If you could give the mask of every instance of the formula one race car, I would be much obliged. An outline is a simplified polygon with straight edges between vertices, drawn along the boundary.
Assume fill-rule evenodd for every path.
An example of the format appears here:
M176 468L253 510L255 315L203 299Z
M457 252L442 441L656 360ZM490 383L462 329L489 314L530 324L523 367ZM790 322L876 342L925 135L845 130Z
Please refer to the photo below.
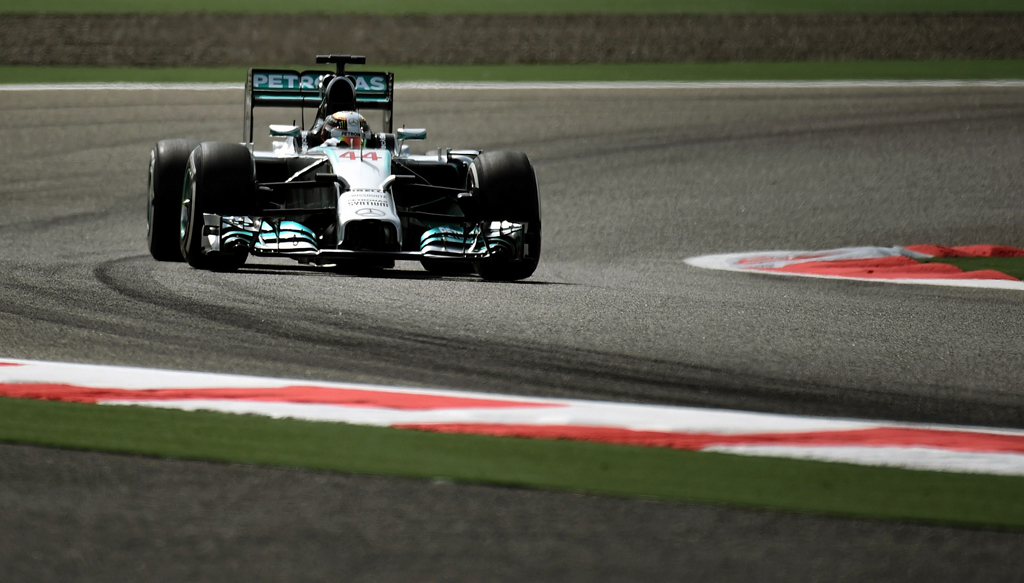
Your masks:
M398 260L417 260L429 271L442 274L475 272L487 280L519 280L529 277L537 267L541 249L541 214L536 174L526 154L515 152L440 149L424 155L411 155L406 141L426 139L425 129L393 129L393 73L378 72L345 72L345 64L364 64L366 58L346 55L319 55L316 62L336 64L336 71L249 70L246 86L243 143L202 142L179 139L159 141L152 152L149 177L148 242L152 257L162 261L186 261L195 268L225 271L240 268L249 255L291 258L305 264L346 267L389 268ZM293 125L271 125L272 151L254 151L253 114L257 107L317 108L310 130ZM370 110L382 111L384 133L373 133L360 112Z

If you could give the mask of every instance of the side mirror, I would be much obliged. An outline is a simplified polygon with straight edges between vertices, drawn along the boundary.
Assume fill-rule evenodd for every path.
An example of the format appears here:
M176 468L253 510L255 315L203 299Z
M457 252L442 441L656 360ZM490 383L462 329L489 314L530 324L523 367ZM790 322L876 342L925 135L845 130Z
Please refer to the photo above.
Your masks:
M269 127L271 137L300 137L301 129L297 126L271 124Z
M396 130L396 138L401 141L406 140L425 140L427 136L426 129L418 128L400 128Z

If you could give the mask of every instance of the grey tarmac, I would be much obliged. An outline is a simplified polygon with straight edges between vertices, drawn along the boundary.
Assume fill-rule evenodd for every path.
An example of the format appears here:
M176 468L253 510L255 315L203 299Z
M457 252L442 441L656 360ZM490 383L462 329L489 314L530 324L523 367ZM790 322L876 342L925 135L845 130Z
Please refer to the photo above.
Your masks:
M1020 292L774 277L699 270L682 263L688 256L720 252L874 245L996 243L1023 247L1024 89L1011 87L587 90L398 90L397 123L429 129L430 146L525 150L537 166L544 206L545 253L536 276L522 284L494 284L467 278L436 278L409 264L374 276L347 275L275 261L254 260L237 274L215 274L151 260L146 251L144 196L149 149L165 136L237 141L241 132L241 91L65 91L0 93L0 271L0 356L10 357L691 405L811 414L1024 427L1023 307ZM473 487L445 485L457 494L459 525L482 534L495 523L494 496L515 516L505 534L559 552L564 570L527 571L530 546L489 547L488 535L460 537L442 503L409 506L413 521L434 522L457 571L421 572L412 558L388 571L387 553L431 554L430 539L369 537L359 555L365 577L471 580L489 564L496 580L608 577L674 579L690 571L729 581L738 578L834 579L858 572L887 579L1019 578L1005 558L1020 554L1018 535ZM334 485L309 499L326 501L346 490L387 509L432 486L423 482L153 460L7 446L0 463L6 495L4 523L21 525L10 543L22 558L64 535L58 503L79 498L74 510L127 523L132 536L104 535L102 520L81 523L80 537L60 549L113 553L142 547L166 525L202 524L152 500L198 492L194 518L242 498L256 480L273 481L247 529L270 538L280 530L294 541L237 539L243 549L304 547L321 559L289 562L256 552L241 565L292 578L324 578L318 568L345 544L336 526L359 515L294 511L305 495L295 484L327 479ZM123 569L168 567L171 578L196 578L200 566L229 570L242 552L199 552L221 539L165 535L167 552L147 563L124 558ZM110 482L134 502L113 510L102 485L82 477L113 463L127 477ZM576 535L568 536L534 512L546 504L578 515ZM690 534L746 541L743 546L709 545L688 563ZM693 533L634 518L646 512L695 525ZM668 550L658 559L622 546L626 538ZM879 539L905 562L878 560ZM145 481L174 463L180 478ZM398 533L409 524L400 512L389 519Z
M0 445L0 518L0 564L4 564L4 581L256 581L623 581L1009 581L1021 579L1006 564L1024 549L1024 534L688 505L368 476L357 476Z

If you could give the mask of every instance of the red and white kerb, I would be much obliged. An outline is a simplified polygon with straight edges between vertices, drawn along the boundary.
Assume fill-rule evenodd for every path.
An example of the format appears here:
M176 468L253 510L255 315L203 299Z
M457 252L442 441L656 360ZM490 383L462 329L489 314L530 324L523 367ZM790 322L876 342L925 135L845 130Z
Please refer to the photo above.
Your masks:
M545 439L560 439L761 456L798 458L919 469L1013 475L1024 475L1024 431L786 415L714 409L513 396L486 393L300 381L258 377L6 359L0 362L0 396L110 405L130 405L264 415L269 417L338 422L440 432Z
M965 271L952 264L936 262L920 262L924 258L980 257L999 258L1024 257L1024 249L992 245L976 245L957 247L947 247L935 245L913 245L905 247L853 247L819 251L772 251L711 255L689 258L686 263L698 267L721 270L755 272L771 274L898 283L909 283L969 287L979 287L1024 290L1024 281L993 269Z

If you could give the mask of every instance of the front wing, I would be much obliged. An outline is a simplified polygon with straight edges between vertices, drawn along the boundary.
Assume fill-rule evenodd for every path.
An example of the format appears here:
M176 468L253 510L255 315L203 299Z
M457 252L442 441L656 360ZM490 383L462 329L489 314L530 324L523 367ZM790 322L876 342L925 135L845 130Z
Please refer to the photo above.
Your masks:
M204 223L202 243L204 253L244 250L255 256L288 257L305 262L328 263L349 258L370 258L404 260L441 260L478 261L498 257L511 260L523 259L525 252L524 242L528 224L503 221L442 225L426 230L420 238L419 251L387 251L320 248L317 237L312 230L295 221L237 216L224 216L208 213L203 215Z

